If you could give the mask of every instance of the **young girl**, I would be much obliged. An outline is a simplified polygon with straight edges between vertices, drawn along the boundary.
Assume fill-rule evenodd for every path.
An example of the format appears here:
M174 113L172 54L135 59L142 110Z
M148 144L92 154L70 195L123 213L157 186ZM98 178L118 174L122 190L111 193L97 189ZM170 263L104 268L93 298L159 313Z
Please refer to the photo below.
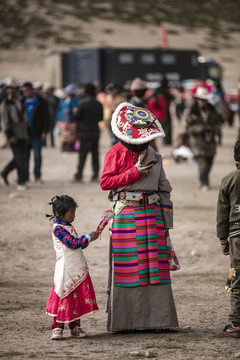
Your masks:
M56 254L56 263L54 277L54 283L49 296L46 309L46 313L53 316L52 333L51 340L57 340L62 339L63 335L64 323L68 323L71 335L74 337L82 338L88 335L81 329L80 322L80 317L95 310L98 310L95 295L86 260L83 254L82 250L89 245L90 241L94 241L98 238L98 234L94 230L88 235L83 235L79 238L75 229L71 223L73 222L77 205L73 198L63 194L63 196L54 196L49 204L52 205L53 215L45 215L53 220L53 230L52 235L54 247Z

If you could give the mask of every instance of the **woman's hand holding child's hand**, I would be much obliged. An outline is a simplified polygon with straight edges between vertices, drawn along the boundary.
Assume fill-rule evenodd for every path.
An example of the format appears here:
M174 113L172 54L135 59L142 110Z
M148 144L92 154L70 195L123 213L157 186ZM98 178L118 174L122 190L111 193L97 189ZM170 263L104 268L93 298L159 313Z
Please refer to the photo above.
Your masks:
M91 241L92 241L96 240L99 236L99 234L95 231L92 232L88 235L91 237Z

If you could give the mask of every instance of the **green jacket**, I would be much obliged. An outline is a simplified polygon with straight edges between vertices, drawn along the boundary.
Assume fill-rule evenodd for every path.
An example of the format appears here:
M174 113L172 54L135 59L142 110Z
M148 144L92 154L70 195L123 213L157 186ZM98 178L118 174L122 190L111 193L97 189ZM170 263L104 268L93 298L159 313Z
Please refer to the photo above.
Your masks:
M227 175L222 179L219 191L217 206L217 236L223 244L228 237L240 236L240 164L238 161L236 164L237 169L233 171Z

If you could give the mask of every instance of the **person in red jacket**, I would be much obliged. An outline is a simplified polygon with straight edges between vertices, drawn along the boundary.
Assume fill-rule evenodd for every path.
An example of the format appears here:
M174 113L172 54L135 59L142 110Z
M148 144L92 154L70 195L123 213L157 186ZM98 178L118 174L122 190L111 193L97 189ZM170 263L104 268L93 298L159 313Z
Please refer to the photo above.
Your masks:
M121 140L117 144L110 148L106 154L100 182L102 190L110 190L109 198L115 214L112 224L112 234L110 244L109 279L108 290L109 297L108 306L108 331L152 329L178 327L178 321L171 286L165 236L173 225L173 218L172 203L170 199L171 186L164 172L161 155L149 146L149 142L158 137L164 136L164 132L156 117L147 109L138 107L128 103L121 103L113 114L111 123L112 131Z

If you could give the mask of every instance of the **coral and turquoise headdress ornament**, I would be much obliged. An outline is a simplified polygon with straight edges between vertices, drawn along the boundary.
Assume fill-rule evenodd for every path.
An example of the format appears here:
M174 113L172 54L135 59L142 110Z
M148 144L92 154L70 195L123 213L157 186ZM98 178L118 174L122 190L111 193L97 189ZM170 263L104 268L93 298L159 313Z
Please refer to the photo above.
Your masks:
M119 104L112 115L111 126L113 133L121 140L127 143L134 144L142 144L150 141L158 137L162 137L166 136L160 123L154 114L145 108L138 107L126 102L122 102L124 103Z

